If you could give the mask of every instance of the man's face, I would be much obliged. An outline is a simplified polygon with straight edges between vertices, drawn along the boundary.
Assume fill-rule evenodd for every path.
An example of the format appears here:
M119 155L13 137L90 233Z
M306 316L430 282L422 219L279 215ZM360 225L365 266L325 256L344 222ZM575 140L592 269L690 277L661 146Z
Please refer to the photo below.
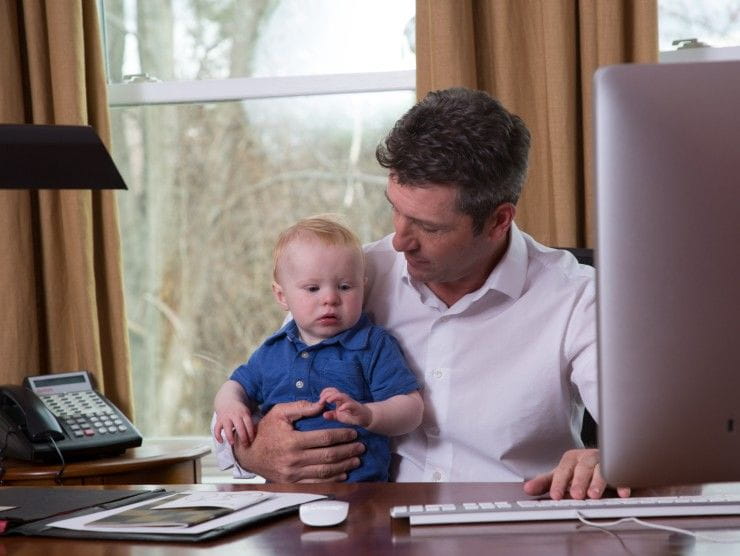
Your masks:
M395 233L393 240L393 248L404 253L410 276L425 283L436 293L435 284L448 288L456 283L472 285L474 289L480 287L495 263L495 256L506 236L507 226L503 236L491 233L496 220L486 224L482 233L475 236L471 217L458 211L456 207L457 188L451 186L430 184L420 187L400 185L391 173L386 193L392 208Z

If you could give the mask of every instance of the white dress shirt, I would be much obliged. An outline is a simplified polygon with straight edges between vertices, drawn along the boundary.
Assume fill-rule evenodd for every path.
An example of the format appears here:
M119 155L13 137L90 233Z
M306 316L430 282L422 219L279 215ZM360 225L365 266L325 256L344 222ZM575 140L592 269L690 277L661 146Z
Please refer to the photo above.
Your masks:
M597 415L594 269L579 264L570 253L542 246L512 225L508 250L481 288L465 296L448 308L425 284L415 282L408 274L404 256L393 249L390 235L366 247L368 282L365 307L376 323L387 328L399 340L408 362L423 388L425 407L423 424L414 432L394 439L392 478L398 481L419 482L442 481L520 481L555 468L565 450L582 446L580 434L584 403L593 415ZM214 445L221 469L234 465L234 476L252 476L235 465L228 443Z
M597 415L594 269L579 264L569 252L544 247L512 225L509 249L481 288L465 296L448 308L429 288L409 277L404 256L393 249L390 236L366 247L369 281L365 309L397 338L413 371L422 385L425 408L423 424L416 431L395 440L393 477L399 481L518 481L555 468L565 450L582 446L580 435L584 401L593 415Z

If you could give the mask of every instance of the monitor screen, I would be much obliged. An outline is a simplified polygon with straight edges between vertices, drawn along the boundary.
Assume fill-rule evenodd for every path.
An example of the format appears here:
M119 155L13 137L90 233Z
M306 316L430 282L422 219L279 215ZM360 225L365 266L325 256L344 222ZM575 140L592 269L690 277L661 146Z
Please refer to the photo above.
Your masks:
M595 118L599 396L599 438L603 471L610 485L640 487L740 480L740 61L614 66L599 70L595 77Z

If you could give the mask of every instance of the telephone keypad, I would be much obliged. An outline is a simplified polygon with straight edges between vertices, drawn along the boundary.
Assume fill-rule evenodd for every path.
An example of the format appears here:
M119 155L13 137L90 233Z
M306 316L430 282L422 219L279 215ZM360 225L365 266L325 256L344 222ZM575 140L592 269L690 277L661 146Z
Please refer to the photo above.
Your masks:
M61 393L39 396L44 404L51 410L53 414L66 424L73 433L75 437L92 436L96 434L113 434L126 432L128 428L118 417L112 408L107 404L93 391L79 391L75 392Z

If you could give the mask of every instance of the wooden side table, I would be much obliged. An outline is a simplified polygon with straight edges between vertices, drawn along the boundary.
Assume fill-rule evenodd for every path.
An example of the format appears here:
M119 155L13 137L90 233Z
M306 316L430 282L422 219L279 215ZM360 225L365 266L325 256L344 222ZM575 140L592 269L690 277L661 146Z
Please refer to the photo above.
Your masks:
M210 452L210 445L187 439L170 439L144 440L141 447L128 449L125 453L114 457L73 462L67 463L61 478L61 485L106 485L143 484L195 484L201 482L201 459ZM3 463L5 472L2 478L2 485L48 486L58 484L57 479L60 469L60 465L36 464L17 460L7 459Z

